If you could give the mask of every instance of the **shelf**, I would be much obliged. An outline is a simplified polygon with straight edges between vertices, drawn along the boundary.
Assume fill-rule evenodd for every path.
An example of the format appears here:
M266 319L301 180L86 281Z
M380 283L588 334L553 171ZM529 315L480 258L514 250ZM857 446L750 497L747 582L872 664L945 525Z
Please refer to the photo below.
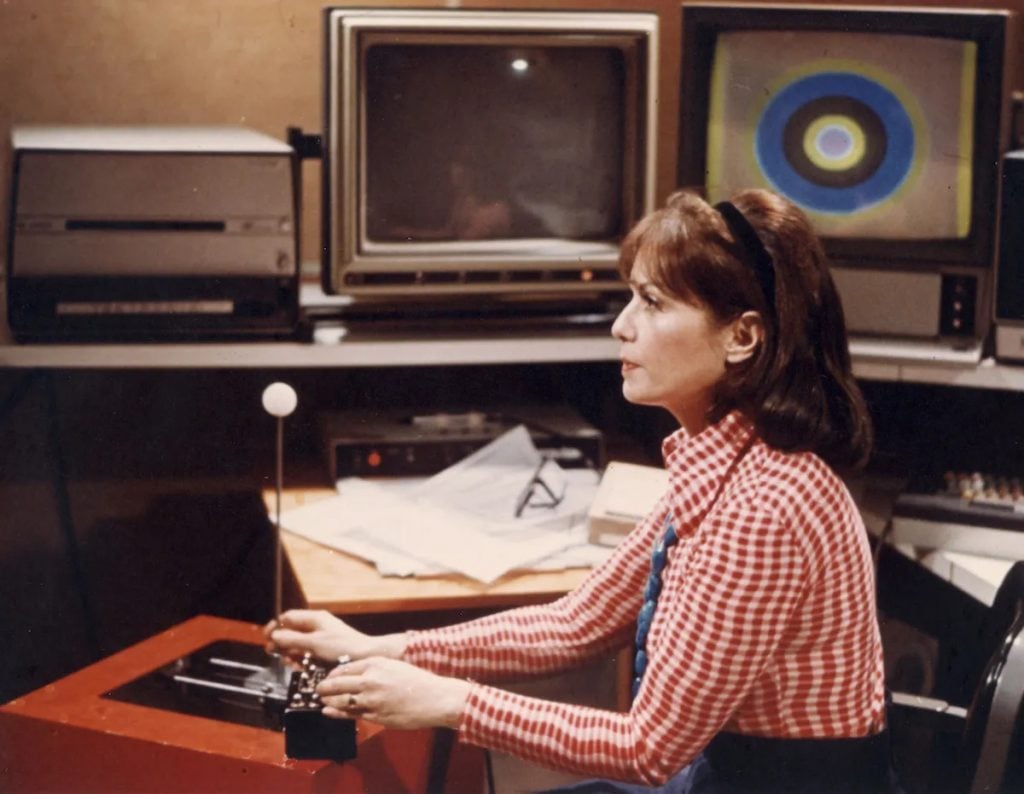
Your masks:
M200 369L233 368L331 368L539 363L561 363L617 360L617 345L611 337L565 336L517 336L497 339L461 338L354 340L318 340L311 343L272 342L158 344L70 344L0 345L0 368L111 369L184 368Z
M0 336L0 368L29 369L281 369L528 364L617 361L619 344L609 335L597 332L508 333L502 336L437 336L428 338L348 337L338 328L320 328L311 342L240 342L65 344L16 344ZM933 343L855 339L850 343L856 377L866 380L917 383L1024 392L1024 366L1001 364L991 359L981 359L980 346L962 350Z
M976 364L966 365L943 363L920 363L912 361L882 361L861 356L853 348L854 375L863 380L937 385L966 388L1024 392L1024 366L997 363L993 358L985 358Z
M1014 564L1012 560L992 558L943 550L913 549L902 547L900 551L985 605L991 606L998 590L1004 578Z

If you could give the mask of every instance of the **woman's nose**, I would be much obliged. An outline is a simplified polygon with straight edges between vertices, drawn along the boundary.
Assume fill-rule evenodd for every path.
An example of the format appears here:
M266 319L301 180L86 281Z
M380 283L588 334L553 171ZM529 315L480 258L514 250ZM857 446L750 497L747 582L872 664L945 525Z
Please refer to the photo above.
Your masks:
M620 312L613 323L611 329L611 333L613 337L620 341L628 341L632 336L632 325L629 315L634 302L632 299Z

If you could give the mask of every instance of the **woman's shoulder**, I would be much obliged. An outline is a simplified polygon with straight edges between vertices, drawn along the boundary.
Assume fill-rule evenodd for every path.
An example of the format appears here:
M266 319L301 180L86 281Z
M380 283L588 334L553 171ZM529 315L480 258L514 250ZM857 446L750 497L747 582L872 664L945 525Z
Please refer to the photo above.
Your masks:
M734 513L745 517L747 526L757 525L786 543L793 544L813 567L820 569L831 558L833 549L863 535L863 524L859 511L842 479L819 457L811 452L784 452L757 442L739 470L728 500Z
M835 471L816 454L809 451L787 452L772 447L762 441L757 441L752 447L745 466L741 466L738 478L739 490L750 498L756 498L758 502L788 516L810 510L828 509L833 510L840 504L851 503L849 493L843 481Z

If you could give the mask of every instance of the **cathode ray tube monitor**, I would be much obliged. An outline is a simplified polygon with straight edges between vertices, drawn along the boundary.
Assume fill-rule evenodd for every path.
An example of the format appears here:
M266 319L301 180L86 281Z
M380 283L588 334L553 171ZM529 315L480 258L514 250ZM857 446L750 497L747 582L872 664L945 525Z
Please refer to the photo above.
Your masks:
M622 289L615 267L620 237L653 205L655 188L658 22L655 13L605 12L327 8L325 12L326 67L323 248L325 292L349 294L359 300L473 300L502 295L561 296Z
M995 248L999 160L1006 147L1009 124L1009 66L1015 45L1013 13L984 9L749 3L688 3L683 8L679 184L702 187L714 202L743 187L766 187L789 197L807 213L824 242L852 329L861 333L915 337L983 337L988 326L990 278Z

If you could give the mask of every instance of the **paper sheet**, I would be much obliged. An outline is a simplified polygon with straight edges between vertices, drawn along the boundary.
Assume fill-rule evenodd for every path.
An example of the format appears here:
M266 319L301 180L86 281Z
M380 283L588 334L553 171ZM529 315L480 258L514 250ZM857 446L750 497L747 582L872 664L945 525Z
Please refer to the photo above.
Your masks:
M339 496L282 512L282 529L374 562L383 575L425 575L454 571L482 582L490 582L516 568L554 569L590 563L595 553L586 547L585 515L597 489L598 473L588 470L563 471L552 462L541 470L546 484L563 498L555 507L527 506L519 518L514 517L518 499L535 474L542 459L524 427L517 427L443 472L415 486L390 487L386 484L353 478L338 481Z
M353 530L343 518L353 509L353 503L342 494L282 512L281 519L282 529L326 546L367 560L374 563L382 575L406 576L439 574L446 570L442 567L430 565L421 560L378 543L361 530Z

